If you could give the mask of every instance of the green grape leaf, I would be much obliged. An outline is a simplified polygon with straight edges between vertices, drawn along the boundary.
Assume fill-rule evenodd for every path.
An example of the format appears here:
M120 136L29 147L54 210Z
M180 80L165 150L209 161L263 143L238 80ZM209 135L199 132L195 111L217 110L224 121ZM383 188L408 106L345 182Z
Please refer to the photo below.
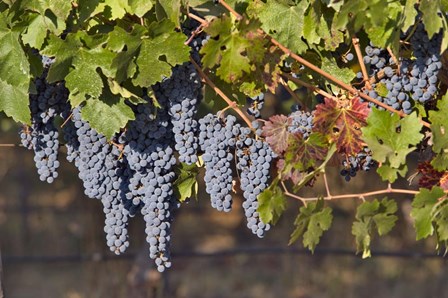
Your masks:
M36 14L31 16L26 31L22 35L22 40L24 43L29 45L33 48L40 49L45 41L48 32L51 32L57 35L61 34L65 28L65 23L57 18L56 24L48 17L44 15Z
M402 31L405 32L415 23L416 19L418 13L415 7L415 5L420 1L418 0L407 0L405 6L403 14L403 18L404 20L403 24Z
M96 13L97 13L97 8L100 3L100 0L77 0L77 10L79 18L80 23L84 22L90 18Z
M374 88L378 95L382 97L386 97L389 92L387 88L385 83L381 83L381 82L376 84L375 88Z
M376 5L369 5L369 15L372 22L366 29L366 31L372 43L383 48L390 47L394 53L398 55L401 30L397 25L397 20L399 19L403 9L402 5L397 1L390 1L386 3L383 1L377 1ZM360 15L358 20L362 24L364 17ZM377 22L375 22L374 16L378 16Z
M188 61L189 57L190 48L184 44L185 36L180 32L175 32L174 24L166 20L165 21L152 25L157 27L158 32L154 32L154 35L152 39L143 39L141 42L140 51L135 61L137 65L137 72L133 80L133 83L138 86L147 87L159 82L165 77L170 77L172 66Z
M319 44L321 40L321 37L318 31L321 25L320 22L323 21L321 12L320 11L321 7L321 3L319 1L315 1L309 8L306 13L304 17L303 26L303 35L309 44Z
M289 3L272 0L268 0L264 5L259 8L257 16L262 23L262 29L292 51L295 52L301 53L307 50L307 44L300 38L303 36L304 18L305 13L309 5L309 1L301 1L296 5L289 5Z
M193 197L197 198L198 191L198 187L197 176L199 172L199 167L195 164L189 165L182 163L181 164L178 170L179 170L178 177L174 183L174 189L180 202L184 202L188 199Z
M9 84L0 78L0 111L3 111L8 117L12 117L15 121L24 123L25 124L31 124L31 120L29 106L29 100L28 85L21 85L17 86Z
M136 15L136 16L141 18L152 9L154 5L153 0L150 1L146 0L128 0L129 5L128 8L128 13Z
M104 86L102 77L96 69L100 68L103 70L111 64L114 57L113 53L103 48L97 48L90 50L83 48L81 48L73 59L72 69L65 79L66 83L66 87L70 90L69 98L73 106L77 106L83 101L90 96L91 97L98 98L102 94Z
M333 23L333 30L340 30L344 29L348 25L350 18L355 19L361 15L365 20L366 16L366 12L368 8L368 4L366 0L361 0L357 1L346 1L342 6L338 14L336 14Z
M166 17L172 21L176 26L176 27L180 27L180 20L181 12L182 0L157 0L158 4L163 10L165 17Z
M440 9L441 7L440 0L421 0L420 2L419 9L422 13L422 20L429 37L430 39L435 34L439 32L442 27L443 29L443 19L437 14L441 12Z
M271 223L275 224L278 220L283 212L286 208L286 198L283 193L280 187L275 183L270 187L266 189L260 194L259 194L257 198L259 205L257 209L260 215L262 222L266 224Z
M385 163L386 164L382 164L377 170L377 173L381 176L384 181L388 181L392 183L397 179L398 179L398 175L399 175L403 177L405 176L408 170L407 165L402 165L398 168L392 167L389 164Z
M126 125L129 120L134 120L135 116L130 106L125 103L125 99L119 96L113 94L105 88L105 91L100 98L89 98L85 103L81 110L81 114L83 119L89 122L92 128L93 128L104 135L109 139L117 132Z
M72 8L72 5L70 1L62 0L29 0L25 1L20 1L21 9L29 11L38 12L42 16L51 16L51 14L48 14L47 10L49 10L59 19L55 25L57 24L65 26L64 22L67 18ZM54 22L54 18L48 18L47 17L48 21Z
M204 55L202 59L204 67L212 68L219 64L216 74L224 81L228 83L234 82L242 77L244 73L250 73L251 69L250 60L247 56L247 52L250 51L252 44L243 34L242 30L235 29L232 19L226 16L220 18L214 19L205 30L211 37L211 38L202 48L200 52Z
M363 253L362 257L366 258L371 256L370 245L373 238L373 232L376 231L381 236L389 233L394 226L398 218L395 214L397 211L397 205L395 201L385 198L381 201L375 200L371 202L367 201L358 206L356 214L356 220L353 224L352 229L352 233L355 237L358 252L362 251Z
M351 99L341 99L337 101L330 98L325 98L325 102L316 106L316 110L314 118L314 122L316 130L329 137L332 141L336 143L339 152L351 155L355 155L363 149L362 142L361 128L365 126L367 117L369 111L368 104L364 102L361 102L359 97L355 97Z
M129 9L128 1L126 0L102 0L96 8L96 9L92 14L92 15L96 15L100 13L104 13L107 12L111 15L107 15L111 20L120 19L124 17L126 15L127 9Z
M0 61L3 61L0 64L0 111L4 111L8 117L12 117L15 121L30 124L30 118L28 90L29 90L31 74L30 73L30 66L26 55L20 43L20 36L19 32L13 31L6 26L6 17L5 13L0 13Z
M147 101L138 95L137 95L119 84L114 80L111 78L107 78L108 85L112 94L116 95L120 95L122 97L126 99L129 99L133 104L146 103ZM160 108L160 105L156 106Z
M49 38L48 46L47 46L40 52L44 55L52 57L57 57L56 61L50 66L47 77L47 82L52 83L64 80L70 70L74 57L77 51L82 47L82 43L76 35L72 34L68 34L64 40L52 34Z
M391 172L395 168L401 176L405 171L402 166L406 164L406 156L411 152L415 150L416 146L424 136L420 132L422 125L415 112L402 119L396 114L391 115L389 111L383 111L373 108L367 120L367 126L362 129L363 137L368 146L372 151L372 157L377 161L383 164L378 170L378 173L384 174L383 179L387 179L391 182L395 181L396 175L392 175ZM380 170L383 166L384 169Z
M445 194L443 190L439 187L434 187L430 190L423 188L420 189L418 194L413 198L411 216L414 220L414 226L416 230L416 239L418 240L426 238L434 233L434 228L433 221L435 220L434 216L441 198L445 198Z
M329 58L324 56L323 58L322 56L322 62L321 69L331 74L338 79L348 84L356 77L356 75L352 69L344 67L339 67L336 62L334 58Z
M138 17L142 17L154 7L154 1L150 0L103 0L100 2L95 4L95 8L88 13L92 16L99 14L103 14L112 20L120 19L124 18L128 14L132 14ZM98 2L97 0L94 1Z
M431 123L431 128L433 145L432 148L433 152L437 154L431 163L436 170L442 171L448 169L448 128L446 118L447 113L448 115L448 93L444 97L437 102L437 111L433 110L429 111L429 119Z
M300 208L299 213L295 220L294 224L296 227L290 238L289 246L303 236L303 244L313 252L316 246L319 242L323 232L329 229L333 221L332 209L328 207L324 207L324 202L322 199L316 202L312 202Z
M146 32L146 29L140 26L136 25L131 32L127 32L120 27L116 26L113 31L109 32L107 42L107 48L112 51L117 53L116 57L114 58L111 66L115 71L115 77L117 82L121 83L127 79L134 77L137 71L137 67L135 60L138 55L142 40L143 37Z

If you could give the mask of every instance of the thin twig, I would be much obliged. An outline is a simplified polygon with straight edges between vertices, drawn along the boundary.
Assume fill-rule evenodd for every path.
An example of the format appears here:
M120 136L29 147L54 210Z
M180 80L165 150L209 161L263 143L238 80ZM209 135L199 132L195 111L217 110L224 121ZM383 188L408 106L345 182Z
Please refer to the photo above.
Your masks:
M332 196L330 192L329 186L327 178L326 173L327 172L323 171L323 175L321 176L323 176L324 184L326 189L327 195L327 197L331 199L332 197Z
M400 75L400 66L399 61L392 51L393 50L389 47L387 47L387 50L389 54L393 60L394 62L397 66L397 74Z
M238 107L237 103L233 102L231 99L226 96L224 92L217 87L203 71L199 65L190 57L190 60L198 72L199 74L204 80L225 102L245 121L249 128L253 129L252 124L250 120L242 110Z
M307 202L307 200L305 200L301 197L294 194L290 192L289 191L283 181L281 181L281 184L285 195L295 199L301 201L306 208Z
M344 199L355 198L362 199L365 197L378 195L392 193L397 193L404 194L415 195L419 193L419 191L403 189L386 188L386 189L362 193L357 193L338 195L334 195L322 197L302 197L291 193L287 190L285 190L285 194L302 202L316 201L320 199L329 200Z
M65 119L61 126L62 129L67 123L71 118L72 120L73 114L73 112L71 112L69 116L68 115L67 119Z
M199 35L203 30L204 26L202 24L192 32L190 37L189 38L184 44L187 45L193 40L195 36Z
M296 78L289 74L285 73L283 73L282 76L288 78L286 79L290 80L299 85L301 85L323 96L329 98L336 100L336 97L317 87L303 81L297 78Z
M0 144L0 147L19 147L22 145L18 144Z
M287 91L292 97L293 98L301 105L301 107L305 112L309 110L307 106L297 95L289 86L285 80L281 77L280 78L280 82Z
M190 13L188 13L188 17L189 17L199 22L203 27L207 27L209 24L210 23L206 20L197 16L197 15Z
M223 6L230 12L239 20L243 19L242 18L242 16L235 11L231 6L224 1L222 0L217 1Z
M352 43L354 47L361 70L363 76L363 80L365 83L365 85L368 90L372 90L372 87L370 83L367 71L363 58L360 47L359 40L355 35L352 39Z

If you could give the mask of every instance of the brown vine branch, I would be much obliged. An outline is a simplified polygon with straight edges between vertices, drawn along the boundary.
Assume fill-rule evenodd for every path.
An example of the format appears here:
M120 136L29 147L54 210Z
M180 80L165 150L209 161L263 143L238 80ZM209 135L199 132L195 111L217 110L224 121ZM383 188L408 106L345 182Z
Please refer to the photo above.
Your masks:
M216 86L204 72L198 64L190 57L190 60L204 81L222 98L239 116L245 121L249 128L253 129L252 124L250 120L242 110L238 107L237 103L234 102L229 98L227 96L223 91Z
M67 120L66 118L62 124L61 123L61 128L62 128L66 125L69 120L73 118L73 112L71 112L69 116L68 115Z
M377 100L358 90L349 84L345 83L332 75L326 72L312 63L308 61L302 57L294 53L288 48L275 39L271 37L261 29L258 29L258 32L270 38L271 43L276 46L286 54L291 57L298 62L322 76L327 79L338 85L342 88L352 93L353 95L358 96L383 108L393 113L397 114L401 117L405 117L408 115L403 112L395 109L384 103ZM430 128L430 124L427 122L420 119L420 121L425 127ZM242 18L239 14L233 10L228 10L238 18ZM223 0L218 1L225 7L227 8L228 5L224 5L225 1Z
M285 80L281 77L279 81L287 91L292 97L293 98L300 104L302 108L305 112L309 110L307 106L297 95L289 86Z
M242 16L235 11L231 6L224 1L222 0L218 0L219 4L221 4L223 6L230 12L239 20L243 19L242 18Z
M282 76L295 83L299 85L301 85L323 96L329 98L336 100L338 99L336 97L321 89L292 76L292 75L285 73L283 73Z
M338 195L333 195L322 197L302 197L291 193L286 189L284 194L303 202L315 201L321 199L330 201L330 200L355 198L359 199L363 199L366 197L384 194L397 193L402 194L415 195L420 192L415 190L401 189L396 189L391 187L387 187L386 189L362 193L357 193Z
M189 17L199 22L203 27L207 27L209 24L210 23L206 20L194 14L190 13L188 13L188 17Z
M19 147L22 145L18 144L0 144L0 147Z
M362 53L360 48L359 39L355 36L353 36L352 41L352 43L354 47L361 70L363 78L363 80L365 83L365 85L368 90L372 90L372 88L364 61Z
M327 172L323 171L323 176L322 174L323 178L325 187L327 193L327 197L332 198L332 196L330 192L329 186L327 178L326 173Z
M283 192L285 195L295 199L301 201L306 208L307 202L307 200L290 192L289 191L283 181L281 181L282 189L283 187Z
M399 61L395 55L390 47L387 47L387 50L389 54L393 60L394 62L397 66L397 74L400 75L400 66Z

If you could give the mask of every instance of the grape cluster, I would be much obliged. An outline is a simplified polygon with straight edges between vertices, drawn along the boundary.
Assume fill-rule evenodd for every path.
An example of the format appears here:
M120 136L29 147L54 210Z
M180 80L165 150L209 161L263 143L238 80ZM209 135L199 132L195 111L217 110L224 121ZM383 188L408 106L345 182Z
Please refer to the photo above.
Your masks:
M412 111L412 101L416 102L425 103L433 99L437 90L438 74L442 67L441 59L439 55L442 38L441 34L435 34L430 40L422 22L419 23L410 39L415 59L405 58L400 58L398 66L386 50L373 46L372 43L365 48L366 55L364 59L365 64L371 69L369 75L375 77L377 82L372 85L372 90L364 90L369 96L383 102L397 110L401 110L408 114ZM384 97L379 95L377 89L382 87L388 91ZM363 77L359 72L358 77Z
M291 124L288 128L289 132L294 133L301 133L305 139L311 134L313 126L313 122L314 116L312 112L306 112L302 110L297 110L288 116L291 120Z
M76 156L73 160L79 172L78 176L83 181L84 191L87 196L93 198L100 199L103 205L103 211L106 217L104 230L106 234L107 244L111 250L117 254L124 252L129 245L127 231L127 226L129 213L124 207L120 199L122 189L120 188L122 181L126 179L121 170L123 161L119 159L121 152L116 146L107 141L105 136L96 132L89 124L81 118L80 108L75 108L72 112L71 121L76 132L78 146L76 150Z
M236 126L236 117L229 115L224 120L213 114L208 114L200 120L200 127L199 142L204 153L202 157L206 170L204 179L206 187L206 192L210 194L212 207L218 210L227 212L231 210L232 201L232 197L231 193L232 189L233 175L231 166L231 162L234 158L231 150L235 144L234 133L238 133Z
M249 136L250 130L245 127L237 127L240 131L235 141L236 149L237 163L236 167L240 172L240 185L244 199L243 206L247 220L247 227L256 235L261 238L264 236L265 232L270 229L270 225L262 222L257 211L258 205L257 196L267 188L270 175L270 170L271 162L275 156L275 154L267 143L261 140L257 140Z
M163 89L159 90L169 99L170 114L173 127L174 136L176 143L175 148L179 155L179 161L188 164L192 164L198 161L197 153L198 145L196 133L198 128L198 124L195 118L197 111L197 106L201 98L201 83L193 64L187 64L174 68L172 77L163 82Z
M45 81L46 71L43 75L35 80L36 94L30 94L30 108L32 116L32 122L31 126L26 126L20 131L20 136L22 144L25 148L34 150L34 159L38 174L41 181L46 181L51 184L58 175L57 170L60 164L57 158L59 149L59 132L54 122L56 118L67 105L68 92L63 83L50 84Z
M366 147L362 151L355 156L349 156L345 159L342 162L343 169L340 171L340 175L344 177L347 182L351 180L351 178L355 177L359 170L368 171L377 164L375 162L372 158L370 149Z

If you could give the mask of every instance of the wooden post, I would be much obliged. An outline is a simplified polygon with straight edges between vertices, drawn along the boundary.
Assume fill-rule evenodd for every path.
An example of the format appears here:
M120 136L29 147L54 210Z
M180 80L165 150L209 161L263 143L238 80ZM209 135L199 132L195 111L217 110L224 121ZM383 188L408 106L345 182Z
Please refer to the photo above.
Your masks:
M4 295L3 278L3 268L1 256L1 248L0 251L0 298L4 298L5 297Z

